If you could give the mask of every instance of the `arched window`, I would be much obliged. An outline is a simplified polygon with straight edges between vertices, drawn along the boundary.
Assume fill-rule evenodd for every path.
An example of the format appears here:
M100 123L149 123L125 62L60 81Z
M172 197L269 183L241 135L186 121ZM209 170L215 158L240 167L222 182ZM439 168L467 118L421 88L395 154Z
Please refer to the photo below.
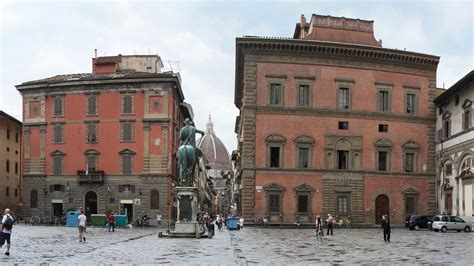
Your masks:
M390 140L382 139L376 141L374 145L375 147L375 157L376 159L375 164L376 162L375 167L376 171L390 171L390 153L392 149L392 144Z
M30 208L38 208L38 194L37 190L31 190L30 195Z
M150 209L159 209L159 192L157 190L153 189L152 191L151 189L150 204Z

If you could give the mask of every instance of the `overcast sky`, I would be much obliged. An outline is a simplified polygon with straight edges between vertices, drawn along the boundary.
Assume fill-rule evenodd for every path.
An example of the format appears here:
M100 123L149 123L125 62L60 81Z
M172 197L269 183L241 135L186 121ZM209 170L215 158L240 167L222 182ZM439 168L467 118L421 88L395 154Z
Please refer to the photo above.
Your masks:
M230 2L175 1L171 2L133 1L51 1L31 2L2 0L0 4L1 73L0 80L0 109L21 120L21 98L14 86L26 81L62 74L91 72L91 60L97 48L99 56L158 53L165 61L178 61L180 66L185 101L192 104L194 110L196 126L203 130L210 113L217 136L221 138L230 152L236 148L236 138L234 132L235 118L238 112L234 105L235 38L247 35L290 37L302 13L309 20L312 13L327 15L374 20L375 38L382 39L384 47L402 49L441 56L437 81L438 87L448 88L473 68L473 1L428 1L413 3L415 1L309 1L293 1L273 3L261 1Z

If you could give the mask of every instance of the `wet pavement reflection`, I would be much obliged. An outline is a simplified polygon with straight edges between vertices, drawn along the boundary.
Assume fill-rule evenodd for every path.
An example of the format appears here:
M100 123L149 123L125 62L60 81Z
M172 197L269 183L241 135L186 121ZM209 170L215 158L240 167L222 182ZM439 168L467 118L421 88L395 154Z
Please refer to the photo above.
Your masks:
M336 228L333 236L324 236L321 244L317 243L313 229L287 229L245 228L239 231L217 231L214 239L170 239L157 237L158 228L136 229L117 229L115 233L110 233L104 228L88 228L85 243L79 243L76 228L15 225L13 234L11 253L9 257L3 255L5 247L0 254L0 264L33 264L48 263L81 264L85 263L94 264L102 263L111 264L221 264L232 265L263 264L336 264L340 263L349 264L382 263L410 264L414 263L421 264L430 263L471 264L474 258L473 246L474 240L474 233L455 232L441 233L426 231L410 231L402 228L392 230L392 243L384 243L381 229L346 229Z

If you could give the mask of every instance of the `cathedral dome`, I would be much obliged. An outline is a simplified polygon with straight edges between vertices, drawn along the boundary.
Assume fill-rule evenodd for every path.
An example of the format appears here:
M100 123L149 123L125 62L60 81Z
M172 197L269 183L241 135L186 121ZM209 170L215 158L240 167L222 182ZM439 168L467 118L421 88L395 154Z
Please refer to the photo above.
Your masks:
M232 169L230 161L230 157L228 152L222 141L217 137L213 129L213 125L210 114L209 116L209 120L206 125L206 129L205 133L201 138L197 140L197 146L202 152L205 157L209 162L212 169L226 171L228 171Z

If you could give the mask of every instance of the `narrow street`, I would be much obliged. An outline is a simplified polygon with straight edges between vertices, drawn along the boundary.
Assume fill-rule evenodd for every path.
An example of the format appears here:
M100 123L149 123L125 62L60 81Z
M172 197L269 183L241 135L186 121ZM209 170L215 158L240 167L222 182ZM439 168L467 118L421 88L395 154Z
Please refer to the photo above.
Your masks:
M157 228L143 229L119 229L114 233L108 233L106 229L98 228L88 228L87 241L83 243L78 242L76 228L15 225L12 237L12 246L10 258L0 254L0 264L14 264L67 263L65 264L85 263L96 264L100 263L113 264L118 263L133 264L199 264L242 265L259 263L280 265L287 264L341 263L350 264L383 263L443 263L470 264L474 258L471 252L474 234L461 232L437 233L426 231L411 231L403 229L393 229L391 243L384 243L380 229L336 229L333 236L324 236L322 244L317 244L312 229L282 229L248 228L238 231L217 231L214 239L175 239L157 238Z

